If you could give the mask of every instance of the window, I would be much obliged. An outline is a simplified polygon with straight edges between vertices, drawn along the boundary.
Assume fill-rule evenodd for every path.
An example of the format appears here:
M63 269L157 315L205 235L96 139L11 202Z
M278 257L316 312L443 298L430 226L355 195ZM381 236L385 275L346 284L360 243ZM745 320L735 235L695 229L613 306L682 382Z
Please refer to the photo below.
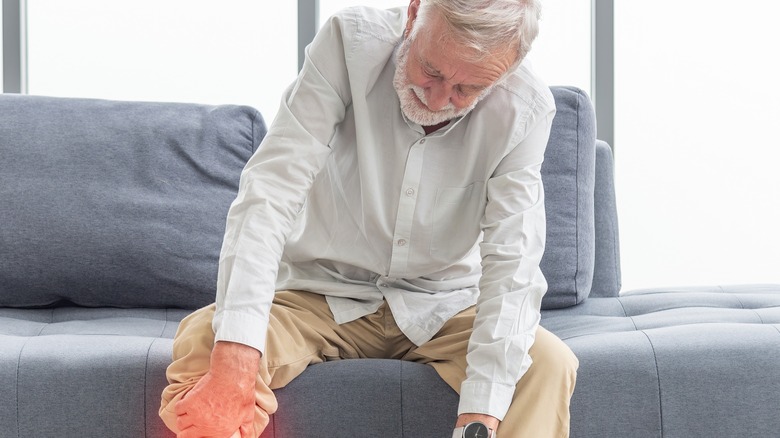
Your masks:
M403 0L324 0L320 0L319 19L320 26L331 16L338 11L350 6L363 5L369 6L382 9L386 9L396 7L407 7L410 2Z
M550 85L568 85L578 87L591 94L591 0L556 0L543 2L542 15L540 23L540 32L528 56L535 70Z
M758 0L747 0L732 8L723 2L683 2L667 0L650 2L615 2L615 121L617 189L624 289L669 285L780 283L780 141L775 130L780 116L780 88L776 85L780 72L774 42L780 40L780 29L776 24L780 5Z
M183 0L156 1L152 0L113 1L91 0L27 0L29 94L115 99L194 102L213 104L247 104L258 108L269 123L276 112L282 92L296 76L297 10L295 2L276 2L270 12L267 3L253 0L227 0L223 2L194 2Z

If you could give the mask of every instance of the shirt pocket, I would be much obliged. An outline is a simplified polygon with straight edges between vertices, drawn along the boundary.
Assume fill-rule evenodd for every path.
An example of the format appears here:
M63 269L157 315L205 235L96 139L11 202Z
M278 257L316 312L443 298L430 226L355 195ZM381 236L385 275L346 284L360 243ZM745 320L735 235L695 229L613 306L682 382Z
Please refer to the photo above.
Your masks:
M433 214L430 251L436 258L452 263L458 261L467 255L477 241L481 230L480 223L486 204L486 195L483 190L484 182L475 182L465 187L447 187L438 189L433 210Z

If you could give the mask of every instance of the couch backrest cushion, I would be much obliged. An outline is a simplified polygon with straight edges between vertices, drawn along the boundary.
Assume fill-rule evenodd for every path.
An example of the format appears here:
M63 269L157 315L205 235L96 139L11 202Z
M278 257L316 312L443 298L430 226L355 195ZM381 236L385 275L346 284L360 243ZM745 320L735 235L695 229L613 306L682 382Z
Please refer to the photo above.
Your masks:
M86 306L198 307L214 301L218 261L227 210L236 193L240 172L265 133L265 124L257 111L249 107L127 102L2 95L0 103L0 306L47 306L65 302Z
M265 134L265 125L257 111L248 107L126 102L0 95L0 226L0 306L46 306L64 302L88 306L198 307L212 302L226 211L235 194L241 169ZM541 267L550 285L542 307L548 309L575 305L589 296L594 273L594 244L595 116L587 95L574 87L552 87L557 109L542 170L546 193L547 223L547 246Z
M544 183L547 220L547 240L545 252L541 262L541 268L548 282L548 291L541 306L545 309L559 308L575 305L588 298L593 280L595 257L594 195L595 177L595 115L589 98L583 91L572 87L552 87L557 108L542 168L542 176Z

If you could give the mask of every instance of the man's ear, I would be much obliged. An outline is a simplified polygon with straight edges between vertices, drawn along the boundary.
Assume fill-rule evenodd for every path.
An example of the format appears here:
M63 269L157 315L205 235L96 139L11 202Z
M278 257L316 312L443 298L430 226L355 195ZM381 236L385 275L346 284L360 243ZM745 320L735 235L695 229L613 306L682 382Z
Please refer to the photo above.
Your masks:
M411 31L415 20L416 20L420 5L420 0L411 0L408 8L407 15L407 20L406 27L404 32L404 36L407 37Z

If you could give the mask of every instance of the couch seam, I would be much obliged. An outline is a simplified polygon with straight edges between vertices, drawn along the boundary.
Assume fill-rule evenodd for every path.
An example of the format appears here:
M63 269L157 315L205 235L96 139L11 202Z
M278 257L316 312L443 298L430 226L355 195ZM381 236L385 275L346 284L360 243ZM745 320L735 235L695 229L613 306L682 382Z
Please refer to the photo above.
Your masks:
M163 334L164 334L166 329L169 322L169 308L165 308L164 311L165 317L165 321L162 328L160 333L157 338L162 338Z
M144 396L144 407L143 411L144 423L144 437L148 437L148 431L147 404L148 372L148 368L150 353L152 346L157 339L152 339L147 349L146 356L144 376L144 388L143 392Z
M652 351L656 370L656 374L658 386L659 402L659 418L661 438L663 438L664 434L663 415L663 403L661 389L661 385L660 372L658 368L658 362L656 352L652 341L648 335L645 330L639 330L647 339Z
M21 438L20 406L19 399L20 389L19 384L20 378L21 362L21 358L24 350L31 337L27 337L24 343L20 349L19 354L17 360L16 383L16 412L17 434L17 438Z
M748 309L752 311L752 313L756 315L762 325L766 323L758 312L754 309Z
M258 115L259 115L259 111L255 110L253 116L252 114L251 123L251 130L250 149L252 153L256 152L256 146L254 145L255 141L255 121Z
M746 309L743 302L740 300L737 294L732 293L727 295L731 295L740 305L742 309ZM720 286L717 287L722 291L720 292L724 292L723 288Z
M575 238L577 250L576 265L574 276L575 296L575 305L579 303L579 286L578 282L580 271L580 235L579 231L580 225L580 215L581 201L579 196L577 196L577 207L575 210ZM576 111L577 116L576 121L576 155L575 178L575 193L578 193L577 188L580 183L580 154L581 150L580 137L580 101L581 97L579 89L576 92L577 97L576 102L577 106Z
M277 422L275 418L272 418L276 413L269 415L269 423L273 423L271 424L272 434L272 438L276 438L278 436L277 431Z
M48 323L44 323L38 332L35 336L41 336L41 334L45 329L48 325L52 325L53 324L54 316L54 308L52 308L50 312L50 320Z
M761 324L766 324L766 323L758 312L753 308L747 308L739 297L738 294L732 293L728 295L730 295L734 297L739 303L742 309L745 310L750 310L758 319ZM723 291L723 290L722 286L718 286L721 291Z
M404 383L403 378L403 373L404 363L402 360L399 366L399 395L401 403L401 413L400 417L401 425L401 434L402 438L405 436L404 418L405 414L403 392Z
M615 193L615 162L614 151L610 145L611 167L612 193L612 204L610 208L613 213L609 215L613 241L612 249L613 255L613 264L616 292L619 295L622 284L620 269L619 240L619 236L617 212L617 197Z
M623 310L625 318L626 317L632 318L628 315L628 314L624 306L620 297L616 297L618 302L621 306L622 311ZM632 319L632 324L633 322L633 317ZM636 329L636 325L634 324L635 325L635 329Z
M761 316L756 310L756 309L751 308L747 308L739 297L738 294L732 293L728 295L730 295L736 299L739 303L743 311L744 310L749 310L757 317L761 324L766 324L766 323ZM722 286L717 286L721 289L722 292L723 290Z
M639 331L638 326L637 326L635 321L633 317L633 316L626 315L627 319L628 317L630 321L631 321L635 331Z
M610 221L612 230L613 246L612 250L613 256L613 265L614 285L616 288L616 293L619 295L621 287L621 277L619 265L619 235L617 227L617 222L614 217L610 217ZM614 210L616 212L617 208L615 204L613 212Z

